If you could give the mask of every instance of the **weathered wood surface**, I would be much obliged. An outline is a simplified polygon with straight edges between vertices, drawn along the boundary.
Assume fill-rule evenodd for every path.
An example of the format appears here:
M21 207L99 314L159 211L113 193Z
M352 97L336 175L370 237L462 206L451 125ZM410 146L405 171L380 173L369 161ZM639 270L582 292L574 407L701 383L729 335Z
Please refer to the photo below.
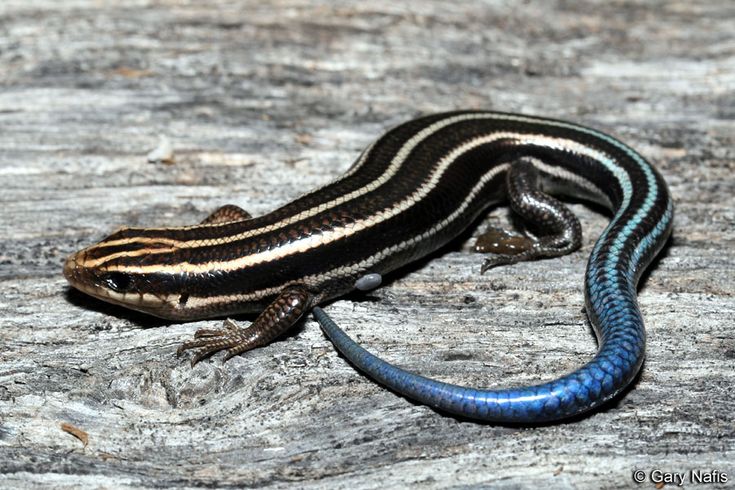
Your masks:
M732 1L544 2L339 2L337 8L315 1L233 2L4 0L0 5L0 342L0 486L17 487L287 486L377 488L412 485L580 488L633 486L632 470L719 470L735 480L735 362L733 280L735 257L735 5ZM457 108L489 108L549 115L585 123L615 133L655 162L669 182L677 204L676 236L639 293L649 333L647 362L635 387L605 410L569 423L530 428L483 425L443 416L374 385L339 357L311 319L287 338L222 365L217 359L192 368L174 349L206 322L165 326L68 292L61 270L62 258L122 225L190 224L224 203L234 203L261 214L342 173L364 146L388 127L419 114ZM594 353L595 341L583 315L582 279L586 256L607 218L576 205L586 233L583 250L558 260L515 265L478 276L481 258L469 252L470 239L403 273L369 297L340 300L326 310L370 349L403 366L441 379L476 385L501 386L545 380L575 368ZM161 134L173 141L177 162L169 167L145 162ZM66 422L88 434L87 447L60 426ZM498 208L486 222L504 223L508 212Z

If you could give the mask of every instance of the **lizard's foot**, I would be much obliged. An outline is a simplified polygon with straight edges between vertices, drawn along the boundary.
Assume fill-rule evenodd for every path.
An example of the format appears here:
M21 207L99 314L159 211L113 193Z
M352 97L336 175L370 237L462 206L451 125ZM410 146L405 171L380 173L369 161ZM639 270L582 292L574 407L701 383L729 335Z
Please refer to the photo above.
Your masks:
M225 350L226 352L223 362L234 356L258 346L257 337L251 333L248 335L250 329L240 327L237 323L230 319L226 319L223 323L223 328L219 329L199 329L194 335L194 339L183 343L177 350L177 356L187 350L198 349L191 361L191 365L194 366L200 361L220 351Z
M201 329L196 332L193 339L182 344L177 351L180 354L189 349L198 349L191 362L193 366L200 361L222 350L226 350L223 362L234 356L256 347L266 345L286 331L298 321L313 300L313 296L304 286L294 285L283 290L278 296L256 319L252 324L244 328L232 320L226 319L221 329Z

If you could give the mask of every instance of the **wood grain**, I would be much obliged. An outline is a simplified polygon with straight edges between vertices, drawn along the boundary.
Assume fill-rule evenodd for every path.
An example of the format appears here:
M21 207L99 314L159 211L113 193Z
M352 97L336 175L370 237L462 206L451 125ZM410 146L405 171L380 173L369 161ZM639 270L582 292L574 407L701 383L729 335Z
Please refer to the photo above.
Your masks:
M334 3L300 0L229 2L223 1L4 0L0 12L0 486L34 488L198 487L202 486L352 488L491 486L502 488L618 488L632 485L632 470L719 470L735 480L735 343L733 339L735 259L735 4L728 1L443 2L350 1ZM609 131L638 149L662 170L676 200L676 230L670 245L642 286L639 297L649 332L646 364L636 385L608 409L567 423L533 428L481 425L437 414L376 386L339 357L311 318L287 338L222 364L216 359L191 369L187 358L175 358L175 349L197 329L217 322L165 325L69 292L61 273L63 257L124 225L175 225L195 223L224 203L238 204L257 216L344 172L361 149L389 127L420 114L459 108L484 108L565 118ZM396 274L383 289L337 301L326 310L369 349L402 366L449 381L484 386L504 386L550 379L577 367L594 353L595 341L582 313L584 262L608 218L576 204L585 232L584 249L561 259L508 266L479 276L481 257L470 252L471 235L431 259ZM173 144L174 165L150 164L145 158L164 136ZM498 208L478 227L508 223L508 209ZM66 423L87 435L87 445L60 428Z

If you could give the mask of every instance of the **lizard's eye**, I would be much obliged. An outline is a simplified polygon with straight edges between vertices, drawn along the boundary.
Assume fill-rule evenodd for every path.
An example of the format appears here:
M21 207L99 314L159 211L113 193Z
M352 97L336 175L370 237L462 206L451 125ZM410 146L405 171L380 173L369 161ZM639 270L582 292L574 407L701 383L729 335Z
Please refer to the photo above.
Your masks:
M127 274L120 272L112 272L104 276L103 280L108 287L114 291L122 293L126 292L130 290L133 282L131 276Z

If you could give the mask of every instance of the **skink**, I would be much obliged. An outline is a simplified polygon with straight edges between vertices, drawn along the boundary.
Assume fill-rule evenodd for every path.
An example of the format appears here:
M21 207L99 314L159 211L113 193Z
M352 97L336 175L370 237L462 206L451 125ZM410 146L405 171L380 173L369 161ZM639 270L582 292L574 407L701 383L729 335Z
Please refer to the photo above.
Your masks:
M536 423L565 418L593 409L618 394L635 377L644 359L645 331L635 292L639 277L665 243L672 229L673 203L663 178L643 157L620 141L599 131L564 121L514 114L478 111L459 111L422 117L396 127L369 146L342 177L266 215L253 218L239 206L223 206L197 226L120 229L102 241L67 258L63 274L74 287L97 298L167 319L190 320L260 311L255 321L245 329L228 320L222 329L199 329L178 351L196 349L192 364L223 349L226 359L276 339L310 310L344 356L375 380L408 397L450 413L476 419L500 422ZM590 362L562 378L532 386L495 391L451 385L409 373L370 354L354 342L317 306L354 290L377 287L383 275L438 249L460 234L491 206L506 200L534 232L522 234L493 230L478 239L477 250L491 253L482 269L515 262L565 254L581 246L581 228L574 214L551 193L592 200L609 208L613 218L592 249L585 275L586 312L598 338L598 352Z

